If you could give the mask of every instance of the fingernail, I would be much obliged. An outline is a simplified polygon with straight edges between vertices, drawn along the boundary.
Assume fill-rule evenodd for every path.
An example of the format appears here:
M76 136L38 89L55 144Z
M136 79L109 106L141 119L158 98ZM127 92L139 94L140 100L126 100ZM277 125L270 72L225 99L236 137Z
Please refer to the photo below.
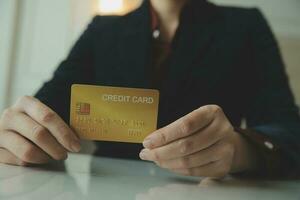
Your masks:
M75 140L73 140L71 144L71 148L73 152L79 152L81 148L81 146L79 142Z
M146 148L151 148L152 144L151 138L146 138L143 142L143 146Z
M148 149L144 149L140 152L139 157L143 160L148 160L149 154L149 150Z

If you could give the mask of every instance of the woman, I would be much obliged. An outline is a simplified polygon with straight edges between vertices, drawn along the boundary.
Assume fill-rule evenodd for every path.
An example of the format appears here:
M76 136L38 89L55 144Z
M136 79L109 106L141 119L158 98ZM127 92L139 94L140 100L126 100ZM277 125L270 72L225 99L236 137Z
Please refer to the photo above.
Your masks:
M140 8L122 17L95 17L87 29L74 46L66 60L62 62L56 71L53 78L42 87L35 97L23 97L3 113L0 123L0 162L19 165L47 163L50 159L65 160L69 151L78 152L80 148L79 140L65 122L69 119L70 86L75 83L143 88L155 88L160 90L159 129L144 139L143 146L123 143L98 142L98 153L102 155L135 158L152 161L159 166L180 174L195 176L222 177L230 173L252 173L266 175L286 175L300 166L300 149L297 141L300 137L300 122L297 108L290 90L281 57L275 40L264 18L258 10L216 6L204 0L146 0ZM247 128L241 128L242 119L246 121Z

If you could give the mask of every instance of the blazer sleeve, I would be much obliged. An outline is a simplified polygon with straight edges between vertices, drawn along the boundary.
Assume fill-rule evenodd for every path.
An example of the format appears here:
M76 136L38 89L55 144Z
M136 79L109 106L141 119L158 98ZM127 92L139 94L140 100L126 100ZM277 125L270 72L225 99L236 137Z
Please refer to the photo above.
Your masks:
M59 66L55 71L53 76L51 80L43 84L39 91L35 95L35 97L51 108L61 116L65 122L69 122L70 99L71 87L73 83L88 84L93 82L93 56L93 39L95 30L100 17L96 16L88 26L79 39L75 44L67 57Z
M262 135L263 137L268 138L277 145L279 146L281 155L280 168L281 172L285 171L298 170L300 166L300 121L298 109L295 103L293 95L289 86L288 79L276 40L266 20L258 9L253 9L251 12L251 25L250 36L251 50L253 57L255 71L256 69L257 77L253 80L257 80L255 91L253 96L250 97L250 103L248 111L246 115L246 120L248 128Z

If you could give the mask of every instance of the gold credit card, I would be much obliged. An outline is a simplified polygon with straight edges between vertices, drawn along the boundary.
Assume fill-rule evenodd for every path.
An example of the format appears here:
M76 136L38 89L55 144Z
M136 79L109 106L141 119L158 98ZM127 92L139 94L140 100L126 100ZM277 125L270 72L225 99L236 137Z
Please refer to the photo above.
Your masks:
M159 90L130 88L88 85L74 84L73 83L71 91L70 124L72 128L82 139L108 141L112 141L136 143L141 143L147 135L156 130L157 126L158 107L159 99Z

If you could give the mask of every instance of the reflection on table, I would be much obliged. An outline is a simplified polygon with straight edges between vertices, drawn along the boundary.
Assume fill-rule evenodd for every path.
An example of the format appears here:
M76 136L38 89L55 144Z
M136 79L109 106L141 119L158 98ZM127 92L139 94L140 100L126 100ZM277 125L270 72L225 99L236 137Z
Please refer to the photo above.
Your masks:
M60 162L54 162L44 166L34 167L22 167L0 164L0 199L28 199L33 200L38 199L71 200L82 199L111 199L160 200L173 199L171 200L216 199L229 200L241 199L246 200L250 199L277 200L300 200L300 181L295 180L283 181L242 180L229 177L221 181L206 178L204 179L192 177L179 176L160 168L149 162L106 158L80 154L70 154L68 159L64 163Z

